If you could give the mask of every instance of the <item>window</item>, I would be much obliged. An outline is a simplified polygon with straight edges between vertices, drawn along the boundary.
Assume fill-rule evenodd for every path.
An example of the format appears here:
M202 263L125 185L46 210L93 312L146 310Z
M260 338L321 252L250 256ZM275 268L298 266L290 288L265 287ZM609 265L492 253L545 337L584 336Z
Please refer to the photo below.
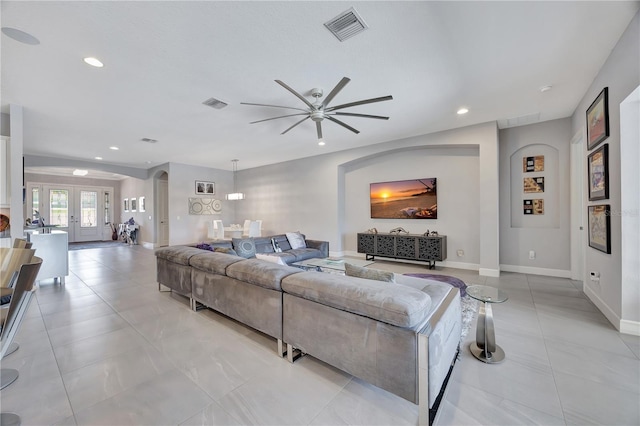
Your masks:
M69 195L67 190L50 190L50 213L49 224L68 228L69 224L68 218L69 214Z

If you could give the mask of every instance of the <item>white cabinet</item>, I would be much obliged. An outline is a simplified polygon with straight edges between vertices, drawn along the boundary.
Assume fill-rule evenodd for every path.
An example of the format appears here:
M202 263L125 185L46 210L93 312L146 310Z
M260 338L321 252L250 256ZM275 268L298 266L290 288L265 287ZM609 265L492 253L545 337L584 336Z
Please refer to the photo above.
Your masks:
M60 278L60 282L64 285L65 277L69 274L68 261L68 235L66 231L52 230L49 232L43 232L39 230L27 232L28 241L33 243L32 248L36 250L35 255L43 259L41 267L36 280L41 280L53 278Z

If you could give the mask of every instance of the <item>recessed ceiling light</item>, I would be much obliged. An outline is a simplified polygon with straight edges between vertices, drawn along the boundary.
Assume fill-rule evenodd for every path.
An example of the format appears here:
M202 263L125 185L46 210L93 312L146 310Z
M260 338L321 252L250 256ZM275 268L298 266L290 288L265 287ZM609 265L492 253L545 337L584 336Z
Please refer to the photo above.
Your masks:
M324 146L325 144L324 140L323 139L319 139L318 141L318 145L320 146Z
M119 147L115 146L111 146L110 148L109 146L109 149L114 150L119 150Z
M463 107L464 108L460 108L457 112L458 115L462 115L468 113L469 111L468 109Z
M94 157L95 160L102 160L103 158L99 156Z
M84 57L84 62L90 65L95 67L99 67L99 68L104 66L102 62L96 58L92 57L86 57L85 59Z
M76 176L86 176L88 174L88 170L76 169L73 171L73 175Z
M540 87L539 91L543 93L546 92L552 89L552 86L550 85L547 85Z
M3 33L10 38L22 43L30 45L36 45L40 44L39 40L35 37L23 31L14 28L6 27L2 27L2 33Z

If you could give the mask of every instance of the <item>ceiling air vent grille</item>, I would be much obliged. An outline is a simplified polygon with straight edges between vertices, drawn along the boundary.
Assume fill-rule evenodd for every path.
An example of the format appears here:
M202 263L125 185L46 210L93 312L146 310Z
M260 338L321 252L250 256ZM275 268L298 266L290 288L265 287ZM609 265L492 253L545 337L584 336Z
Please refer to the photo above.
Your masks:
M368 27L362 18L358 14L354 8L351 8L324 24L327 29L338 38L341 42L349 38L366 30Z
M155 139L149 138L144 137L146 138L142 138L141 141L149 143L155 143L159 142Z
M498 128L503 129L531 124L539 122L540 118L540 113L534 113L525 115L506 119L498 119Z
M203 102L203 104L211 107L217 109L221 109L227 106L228 106L228 104L222 101L215 98L209 98Z

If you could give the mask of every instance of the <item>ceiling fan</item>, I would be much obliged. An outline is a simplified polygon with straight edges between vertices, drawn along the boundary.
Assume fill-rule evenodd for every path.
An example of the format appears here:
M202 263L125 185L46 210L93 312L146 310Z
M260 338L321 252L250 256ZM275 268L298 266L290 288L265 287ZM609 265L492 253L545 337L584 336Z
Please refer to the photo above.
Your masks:
M329 120L357 134L361 132L333 116L343 116L358 117L388 120L390 117L366 114L343 112L337 111L345 108L384 101L393 100L392 96L386 96L357 101L330 107L328 105L334 98L351 80L344 76L339 83L335 86L321 103L320 99L323 95L323 90L317 88L311 89L311 96L316 99L314 103L309 102L306 98L278 79L274 81L297 97L308 107L307 109L276 105L252 103L240 102L244 105L262 106L297 110L302 112L284 115L251 122L253 124L283 118L297 116L306 116L282 132L281 135L286 133L306 120L310 119L316 123L317 136L320 144L324 144L323 140L321 123L325 119Z

